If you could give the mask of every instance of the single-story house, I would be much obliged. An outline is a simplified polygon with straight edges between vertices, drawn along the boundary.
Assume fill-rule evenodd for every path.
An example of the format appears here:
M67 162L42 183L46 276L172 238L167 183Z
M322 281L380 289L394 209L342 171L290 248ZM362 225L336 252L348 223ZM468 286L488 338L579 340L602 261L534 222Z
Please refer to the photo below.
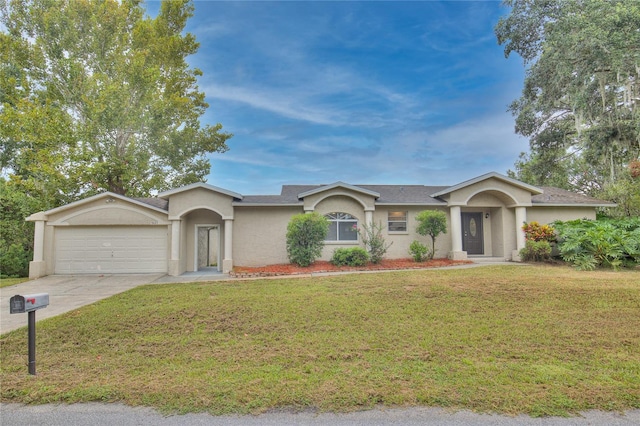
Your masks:
M52 274L121 273L164 273L175 275L217 265L219 271L228 272L235 266L258 266L288 262L285 237L288 223L293 215L305 212L317 212L329 218L330 226L322 258L329 260L335 248L357 246L362 244L352 225L382 223L384 240L393 243L386 254L387 258L407 258L410 243L416 239L428 241L416 233L415 214L426 209L442 210L447 216L447 233L436 240L437 256L463 260L470 256L487 256L518 260L518 252L525 244L522 224L527 221L549 223L555 220L595 219L596 207L610 207L614 204L556 188L536 187L494 172L451 186L399 185L355 185L339 182L323 185L283 185L280 195L244 195L204 183L197 183L163 192L152 198L133 198L106 192L50 210L31 215L27 220L35 222L34 257L30 265L30 279Z

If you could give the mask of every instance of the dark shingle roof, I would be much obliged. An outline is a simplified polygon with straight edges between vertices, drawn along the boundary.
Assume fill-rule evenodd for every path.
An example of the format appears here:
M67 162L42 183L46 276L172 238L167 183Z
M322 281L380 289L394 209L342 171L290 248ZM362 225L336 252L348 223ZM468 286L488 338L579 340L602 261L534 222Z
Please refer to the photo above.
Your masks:
M553 187L539 187L543 190L542 194L532 196L532 205L539 205L550 204L561 205L573 204L578 205L615 205L611 202L594 198L562 189Z
M148 197L150 198L132 198L135 200L152 206L163 210L168 211L168 204L169 204L168 200L152 197L154 198Z

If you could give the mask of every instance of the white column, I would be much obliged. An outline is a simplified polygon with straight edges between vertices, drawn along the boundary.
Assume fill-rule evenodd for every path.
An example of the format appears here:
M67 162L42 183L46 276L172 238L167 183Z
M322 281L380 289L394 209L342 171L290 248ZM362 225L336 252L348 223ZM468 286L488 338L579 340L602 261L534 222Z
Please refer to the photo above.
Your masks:
M47 275L46 268L46 263L44 260L44 254L45 220L35 220L34 239L34 247L33 260L29 262L29 279L35 279Z
M179 253L180 245L180 230L181 220L171 220L171 260L179 260L180 256L179 257L180 251Z
M34 245L33 262L39 262L44 260L44 239L45 225L45 221L41 220L35 221L34 241Z
M516 227L516 247L518 251L525 247L525 235L522 229L522 225L527 221L526 207L515 207Z
M451 206L450 208L452 248L451 252L449 254L449 258L453 260L463 260L467 258L466 252L462 251L462 237L461 214L461 210L460 206Z
M224 219L224 248L223 271L224 273L228 273L232 270L233 266L233 256L232 252L233 248L233 219Z
M170 258L168 262L168 269L167 273L171 276L177 276L181 274L185 270L181 270L180 263L180 250L181 228L181 220L170 220L171 245L170 246Z
M365 223L369 228L373 223L373 211L371 211L367 210L366 212L365 210Z

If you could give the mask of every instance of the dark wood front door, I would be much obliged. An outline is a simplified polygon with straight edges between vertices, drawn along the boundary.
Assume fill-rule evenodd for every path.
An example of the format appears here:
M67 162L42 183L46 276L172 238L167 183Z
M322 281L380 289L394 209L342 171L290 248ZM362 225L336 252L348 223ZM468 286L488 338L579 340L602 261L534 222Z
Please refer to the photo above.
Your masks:
M483 222L482 213L467 213L463 212L461 215L463 236L463 250L471 255L484 254L483 239Z

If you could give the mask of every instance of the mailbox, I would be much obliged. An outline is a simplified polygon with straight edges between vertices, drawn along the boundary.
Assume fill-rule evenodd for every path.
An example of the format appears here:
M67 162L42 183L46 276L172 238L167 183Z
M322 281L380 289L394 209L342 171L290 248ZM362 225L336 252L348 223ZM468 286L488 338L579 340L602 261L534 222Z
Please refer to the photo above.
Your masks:
M34 311L39 309L46 308L49 304L49 293L38 293L40 294L22 295L16 295L10 298L10 314L22 313Z

